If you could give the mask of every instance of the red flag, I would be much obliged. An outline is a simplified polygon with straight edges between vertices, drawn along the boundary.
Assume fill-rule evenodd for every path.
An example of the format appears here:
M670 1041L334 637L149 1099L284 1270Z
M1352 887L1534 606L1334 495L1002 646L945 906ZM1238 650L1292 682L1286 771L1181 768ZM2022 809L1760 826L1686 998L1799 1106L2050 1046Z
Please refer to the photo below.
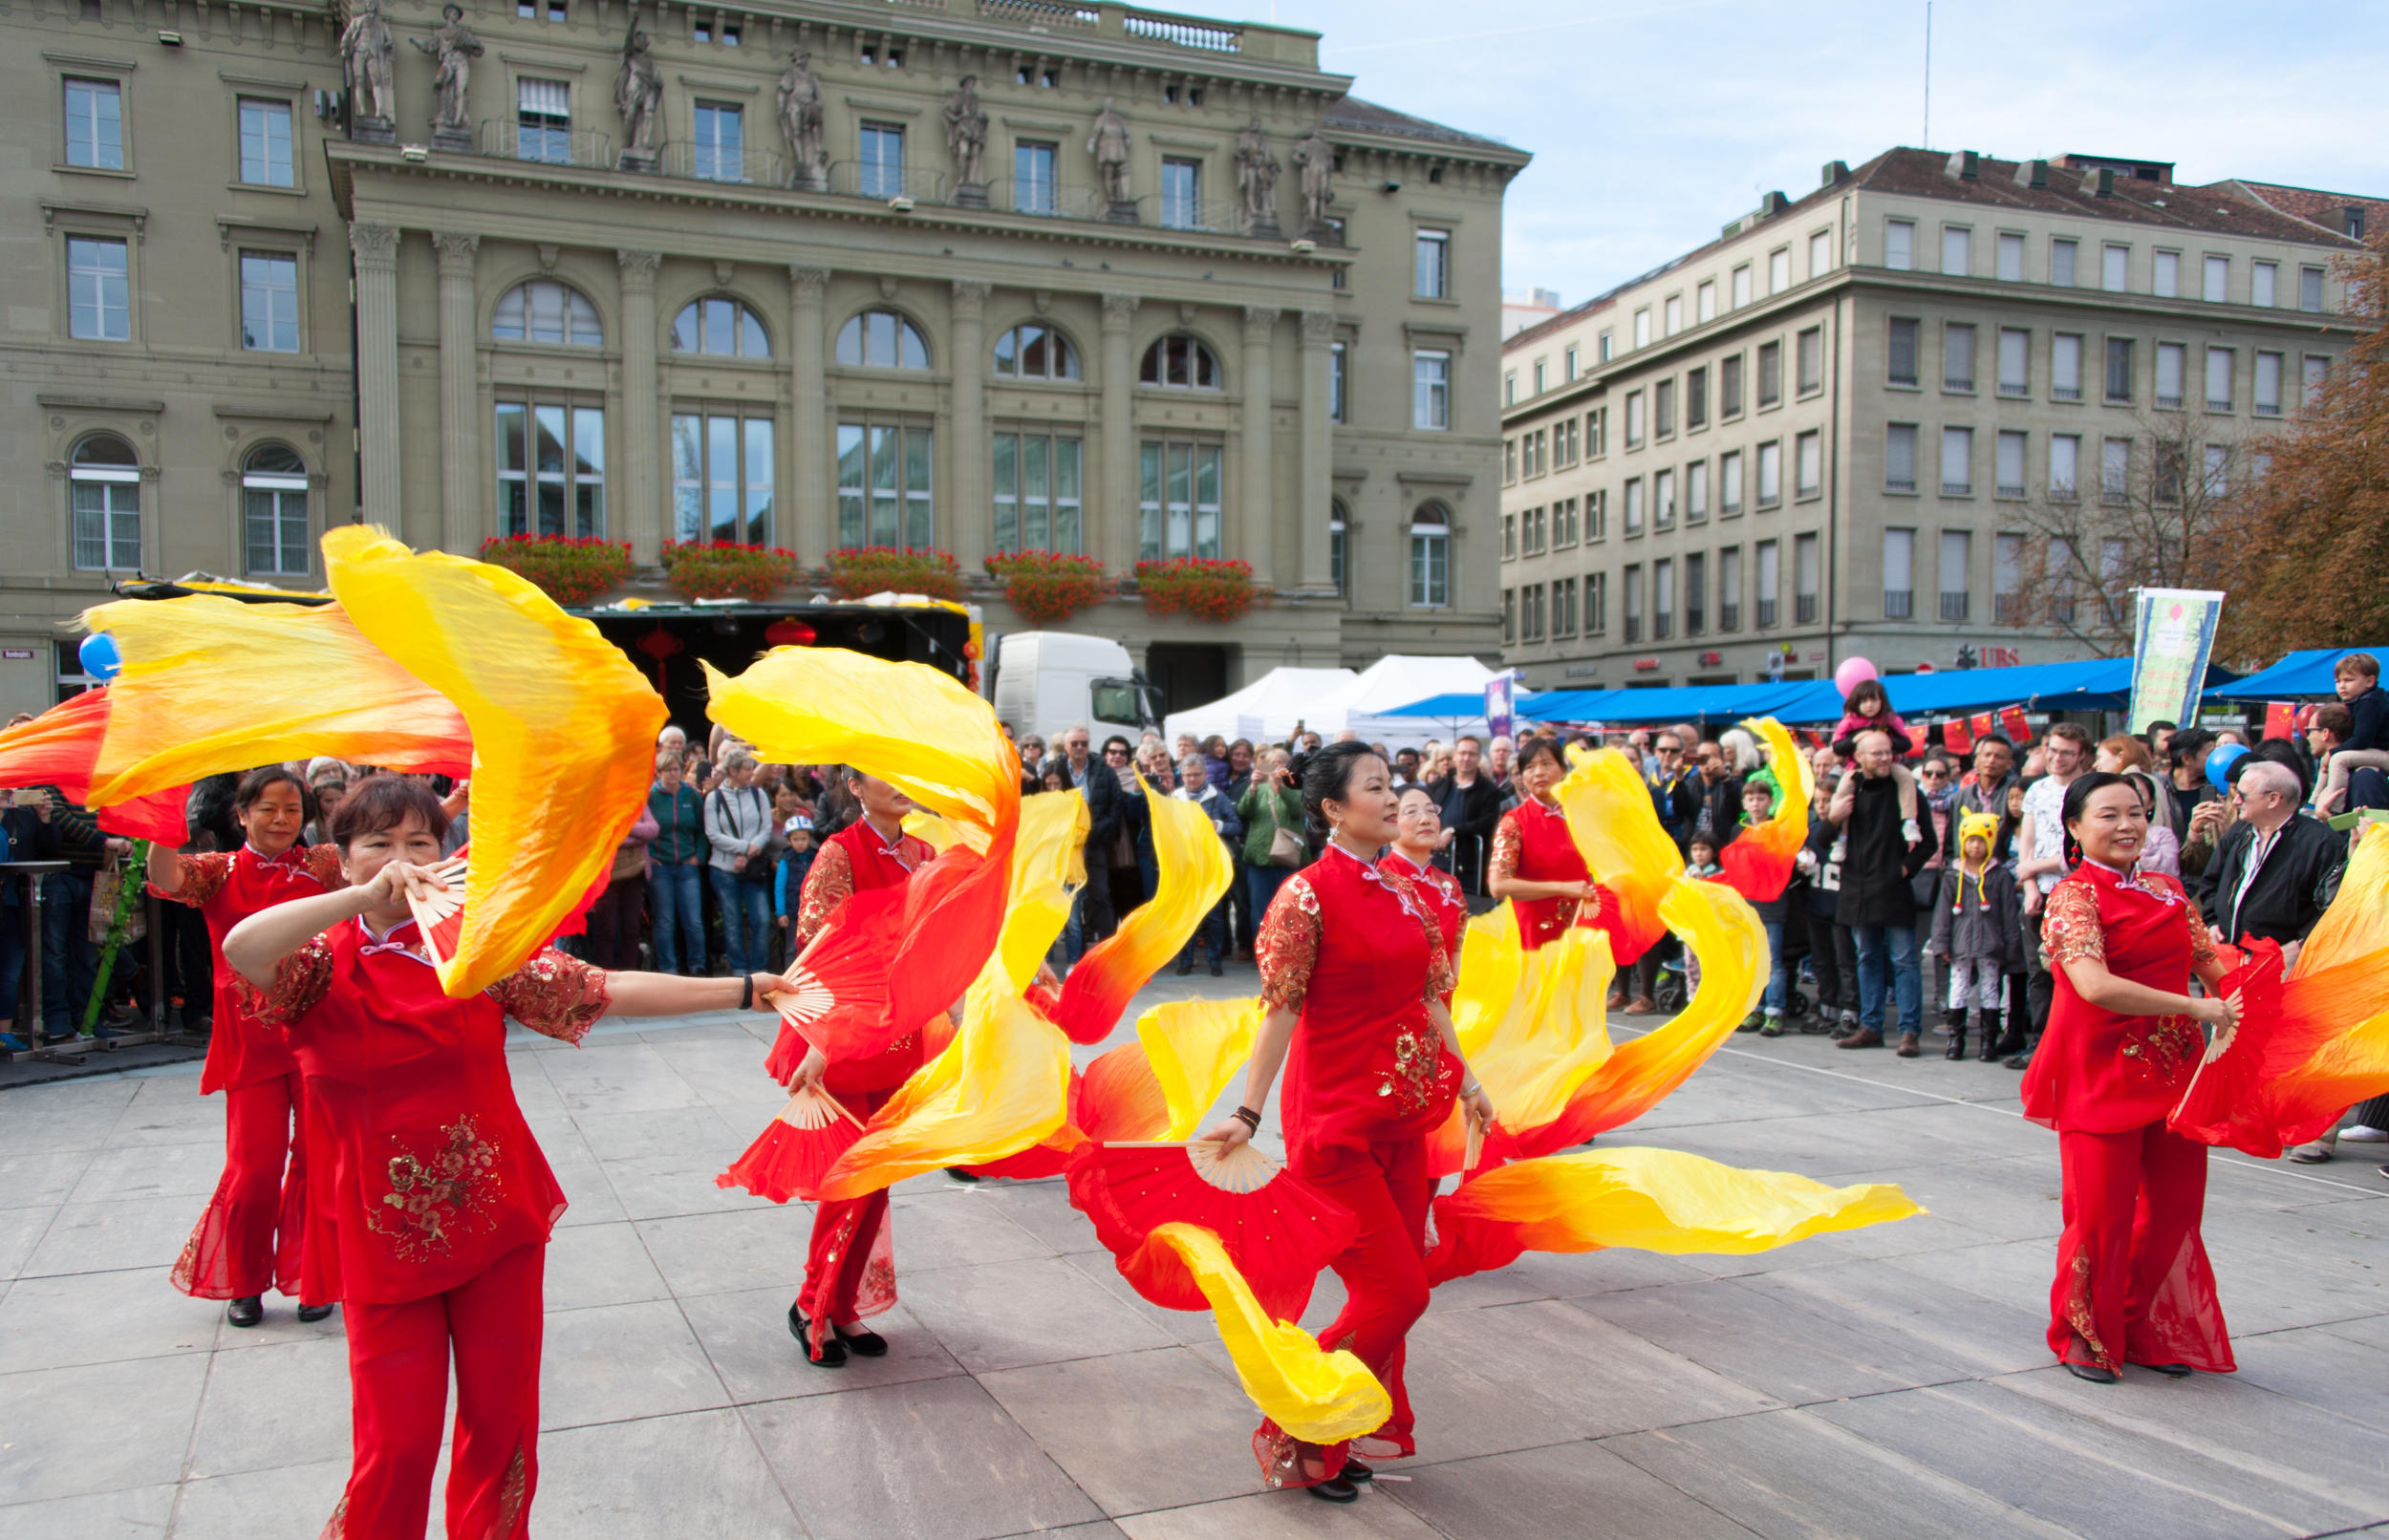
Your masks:
M2270 701L2266 703L2263 737L2268 738L2290 737L2295 732L2297 710L2295 703L2287 701Z
M1988 712L1973 714L1969 719L1971 737L1978 739L1991 735L1998 729L1993 714Z
M1812 729L1802 728L1798 730L1801 738L1811 749L1824 747L1825 741L1821 734Z
M1998 723L2013 743L2022 744L2030 738L2030 728L2025 710L2019 706L2010 706L2001 709L1998 714Z
M1905 731L1910 744L1910 752L1921 754L1926 746L1929 728L1924 724L1906 725Z
M1972 737L1964 718L1951 718L1941 723L1943 746L1954 753L1963 754L1970 751L1972 744Z

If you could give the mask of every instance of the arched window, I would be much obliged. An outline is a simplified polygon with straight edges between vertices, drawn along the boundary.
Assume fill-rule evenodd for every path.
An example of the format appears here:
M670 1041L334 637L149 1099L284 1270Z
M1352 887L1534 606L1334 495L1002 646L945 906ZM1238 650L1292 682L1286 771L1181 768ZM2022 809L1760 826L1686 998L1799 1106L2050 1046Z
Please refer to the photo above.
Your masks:
M1347 533L1347 510L1340 498L1331 501L1331 516L1329 524L1329 558L1331 582L1340 596L1349 598L1349 581Z
M136 453L128 442L113 434L95 434L76 443L70 457L71 520L75 566L77 569L138 571L141 564L140 498L141 472Z
M771 357L770 348L761 321L749 308L730 297L715 296L696 301L683 308L673 324L670 348L675 352L758 358Z
M1143 384L1175 388L1216 390L1223 389L1223 376L1215 355L1202 342L1188 334L1178 333L1166 336L1153 343L1145 353L1139 376Z
M1410 530L1410 606L1420 608L1443 608L1449 605L1451 517L1445 506L1431 502L1420 506L1413 515Z
M931 367L924 338L911 321L894 310L871 309L850 318L841 330L836 346L836 362L843 366L919 370Z
M998 376L1059 380L1078 380L1082 374L1076 348L1060 332L1040 323L1025 323L1003 333L996 343L994 371Z
M295 451L281 443L267 443L253 449L244 462L241 480L246 536L246 571L254 574L306 574L310 569L311 535L308 512L309 482L305 463Z
M551 280L533 280L517 286L502 296L492 316L492 339L589 347L603 346L602 328L593 307L578 291Z

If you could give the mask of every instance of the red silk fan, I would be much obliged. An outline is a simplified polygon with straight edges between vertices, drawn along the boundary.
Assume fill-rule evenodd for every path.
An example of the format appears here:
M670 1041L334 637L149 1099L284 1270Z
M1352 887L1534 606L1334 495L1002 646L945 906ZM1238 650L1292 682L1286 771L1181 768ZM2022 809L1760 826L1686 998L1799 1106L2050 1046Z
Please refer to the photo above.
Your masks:
M466 858L463 851L425 869L425 880L408 885L407 905L417 924L425 954L437 967L455 955L462 930Z
M830 1167L861 1136L865 1128L838 1101L816 1087L798 1087L787 1103L739 1159L715 1179L718 1187L742 1187L755 1195L782 1205L793 1198L814 1199L819 1182Z
M1209 1301L1173 1253L1149 1255L1142 1243L1159 1224L1182 1221L1213 1230L1273 1319L1294 1320L1305 1307L1319 1271L1351 1245L1358 1229L1353 1214L1248 1144L1223 1151L1218 1144L1190 1143L1084 1144L1072 1156L1067 1179L1073 1204L1088 1215L1124 1275L1142 1296L1165 1308L1192 1311L1209 1309Z
M2239 996L2240 1018L2235 1028L2217 1032L2190 1084L2166 1120L2169 1129L2201 1143L2233 1147L2263 1159L2277 1159L2286 1148L2316 1138L2335 1123L2349 1100L2345 1088L2298 1073L2344 1026L2382 1009L2384 980L2365 962L2343 963L2299 978L2286 978L2281 948L2270 940L2251 938L2242 944L2243 962L2222 980L2220 994Z

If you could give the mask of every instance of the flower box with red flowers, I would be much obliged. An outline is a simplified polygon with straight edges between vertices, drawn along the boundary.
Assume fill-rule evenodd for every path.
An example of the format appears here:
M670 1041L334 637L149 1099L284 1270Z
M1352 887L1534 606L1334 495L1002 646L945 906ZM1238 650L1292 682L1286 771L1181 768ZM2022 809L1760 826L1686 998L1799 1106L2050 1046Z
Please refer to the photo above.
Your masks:
M739 598L758 603L771 598L781 588L798 580L801 568L796 553L783 548L728 542L666 542L661 554L667 583L689 600Z
M1250 566L1242 560L1173 559L1140 561L1134 568L1138 590L1148 611L1156 615L1181 614L1205 621L1227 622L1241 618L1250 609L1257 593Z
M1103 564L1089 556L1023 549L985 558L986 571L1004 585L1005 599L1022 619L1034 625L1056 625L1102 601L1111 588Z
M479 552L481 561L511 570L538 587L561 607L582 607L630 578L634 567L630 545L591 537L516 535L485 539Z
M829 585L832 592L841 599L856 599L883 591L918 594L936 599L959 602L963 589L962 575L956 558L949 552L932 548L872 546L834 550L828 557Z

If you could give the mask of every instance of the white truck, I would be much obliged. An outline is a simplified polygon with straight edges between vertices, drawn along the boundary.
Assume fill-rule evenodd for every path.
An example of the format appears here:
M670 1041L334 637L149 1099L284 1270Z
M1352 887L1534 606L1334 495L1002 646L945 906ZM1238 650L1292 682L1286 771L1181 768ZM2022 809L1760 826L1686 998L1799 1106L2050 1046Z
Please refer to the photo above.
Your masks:
M1134 741L1143 730L1160 730L1163 704L1158 691L1134 665L1126 648L1111 638L1061 631L1027 631L998 636L987 678L988 695L999 719L1018 738L1035 735L1051 743L1057 734L1074 725L1085 725L1096 743L1115 732Z

